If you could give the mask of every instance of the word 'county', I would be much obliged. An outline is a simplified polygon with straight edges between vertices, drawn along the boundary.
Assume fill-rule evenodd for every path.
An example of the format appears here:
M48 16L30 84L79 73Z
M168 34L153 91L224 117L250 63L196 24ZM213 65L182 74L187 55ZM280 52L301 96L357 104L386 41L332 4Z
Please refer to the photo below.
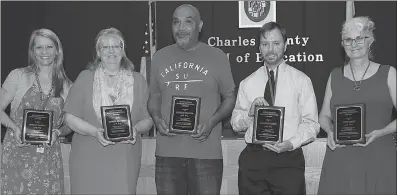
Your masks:
M240 47L245 46L255 46L256 44L256 39L252 38L252 39L241 38L243 37L239 36L238 35L237 39L222 39L219 37L209 37L207 43L207 44L211 46L222 47L232 47L236 46ZM297 35L294 37L287 38L287 45L297 45L306 46L308 42L309 38L310 37L301 37Z

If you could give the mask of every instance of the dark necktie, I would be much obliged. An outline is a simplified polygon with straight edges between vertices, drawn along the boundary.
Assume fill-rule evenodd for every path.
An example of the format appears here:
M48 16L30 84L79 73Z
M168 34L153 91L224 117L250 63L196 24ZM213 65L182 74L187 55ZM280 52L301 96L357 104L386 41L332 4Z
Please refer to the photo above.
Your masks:
M271 89L270 85L272 85L273 93L275 88L274 73L272 69L270 72L270 76L267 83L266 84L264 95L265 100L268 102L269 106L273 106L274 102L272 100Z

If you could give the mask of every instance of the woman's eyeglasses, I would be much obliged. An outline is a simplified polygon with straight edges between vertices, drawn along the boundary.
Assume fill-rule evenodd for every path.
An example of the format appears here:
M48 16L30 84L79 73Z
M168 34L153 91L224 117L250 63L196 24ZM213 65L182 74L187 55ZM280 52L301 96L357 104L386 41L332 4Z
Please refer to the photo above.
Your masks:
M108 51L112 50L118 52L120 52L123 47L120 45L116 45L110 46L104 45L100 47L103 51Z
M342 42L343 45L348 46L352 45L353 41L357 44L363 44L366 38L370 38L366 36L359 36L354 39L351 38L343 39Z

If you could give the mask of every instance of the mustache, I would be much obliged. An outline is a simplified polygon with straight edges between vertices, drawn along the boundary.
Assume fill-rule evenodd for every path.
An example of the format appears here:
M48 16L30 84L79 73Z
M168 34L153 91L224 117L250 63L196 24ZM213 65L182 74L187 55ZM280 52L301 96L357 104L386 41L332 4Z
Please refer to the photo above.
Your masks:
M188 32L178 32L176 33L179 37L179 35L190 35L190 33Z

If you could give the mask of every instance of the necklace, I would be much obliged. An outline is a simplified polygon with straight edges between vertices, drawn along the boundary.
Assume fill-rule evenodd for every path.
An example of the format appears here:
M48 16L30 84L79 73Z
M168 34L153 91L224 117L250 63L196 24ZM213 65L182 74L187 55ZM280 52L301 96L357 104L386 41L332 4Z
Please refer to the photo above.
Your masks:
M359 91L361 87L361 83L370 65L370 61L369 60L366 70L365 68L364 74L363 74L361 79L359 80L361 81L357 81L354 75L354 73L351 63L349 63L349 64L352 74L354 81L354 85L353 89L356 91Z
M38 85L39 91L41 94L41 101L43 101L48 98L51 94L53 90L54 86L51 82L51 87L49 92L48 95L44 94L44 93L41 86L38 76L37 72L35 75L36 77L36 81Z
M122 70L118 71L116 75L108 75L105 69L103 69L104 75L104 80L106 87L109 91L108 97L109 96L113 103L113 104L120 98L122 90Z

